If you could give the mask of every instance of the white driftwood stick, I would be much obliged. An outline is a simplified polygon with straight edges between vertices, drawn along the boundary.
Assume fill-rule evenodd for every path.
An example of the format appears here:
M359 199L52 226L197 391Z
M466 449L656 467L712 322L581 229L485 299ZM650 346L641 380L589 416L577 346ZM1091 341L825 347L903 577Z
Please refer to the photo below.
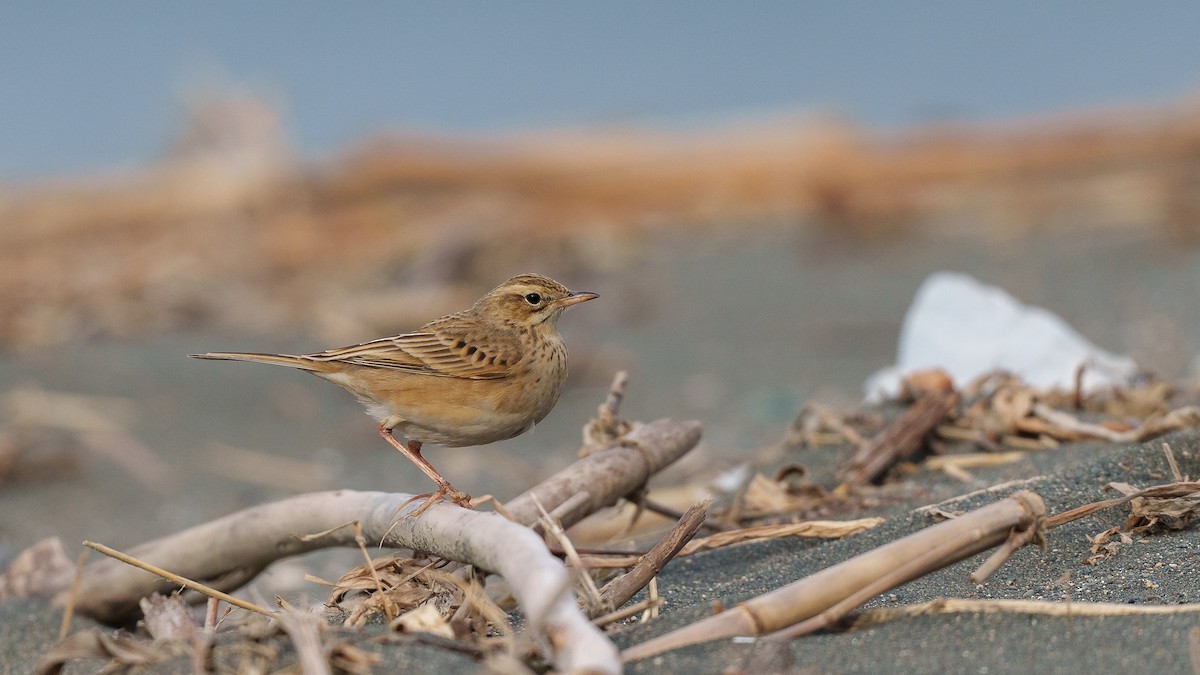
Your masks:
M498 573L507 580L530 625L540 627L551 646L551 659L558 670L604 673L621 672L620 658L614 645L581 613L571 592L567 569L549 553L541 538L530 529L492 513L470 511L445 503L436 503L417 519L408 516L423 503L419 498L400 508L413 496L401 493L341 491L308 494L251 508L136 547L129 554L180 575L227 591L242 585L275 560L326 547L356 545L352 527L337 527L358 519L367 540L389 547L415 549ZM147 572L108 558L86 566L75 603L75 611L112 624L138 616L138 600L156 591L170 593L171 584ZM304 542L295 536L327 530L333 530L319 538ZM66 602L65 592L55 602Z

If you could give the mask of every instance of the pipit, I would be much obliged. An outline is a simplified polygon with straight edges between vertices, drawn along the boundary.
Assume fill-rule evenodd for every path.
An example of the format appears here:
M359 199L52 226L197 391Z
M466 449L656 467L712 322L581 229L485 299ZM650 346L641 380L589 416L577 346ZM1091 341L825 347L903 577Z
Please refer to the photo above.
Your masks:
M379 423L379 434L408 458L439 486L417 513L439 499L447 498L469 508L471 497L455 489L421 454L422 443L452 447L475 446L515 437L543 420L557 402L567 375L567 352L556 323L565 308L599 297L591 292L573 292L550 278L535 274L523 274L509 279L476 301L470 309L435 319L414 332L306 355L218 352L190 355L202 359L249 361L299 368L340 386L355 395ZM402 444L393 435L394 430L408 439Z

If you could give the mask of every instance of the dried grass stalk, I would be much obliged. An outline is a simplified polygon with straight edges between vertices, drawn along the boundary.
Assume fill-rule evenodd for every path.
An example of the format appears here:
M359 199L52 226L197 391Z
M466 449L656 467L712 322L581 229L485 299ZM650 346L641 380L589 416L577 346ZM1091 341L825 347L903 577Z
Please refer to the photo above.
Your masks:
M862 611L846 626L850 630L860 630L898 619L933 614L969 613L1008 614L1025 614L1064 617L1101 617L1200 613L1200 603L1176 605L1133 605L1122 603L1058 602L1008 599L976 599L938 598L928 602L894 607L878 608Z
M683 556L710 549L743 543L755 542L792 536L820 538L842 538L875 527L884 522L883 518L871 517L849 521L809 521L759 526L727 531L692 541L683 547L679 555Z

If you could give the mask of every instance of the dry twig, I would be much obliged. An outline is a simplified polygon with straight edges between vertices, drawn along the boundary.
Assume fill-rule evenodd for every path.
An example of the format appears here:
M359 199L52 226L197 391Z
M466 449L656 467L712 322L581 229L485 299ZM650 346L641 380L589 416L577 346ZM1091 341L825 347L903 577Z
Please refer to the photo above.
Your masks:
M631 598L656 576L667 563L676 556L695 534L706 517L713 500L709 498L690 507L668 534L645 555L641 557L630 571L607 584L600 594L604 605L613 608L620 607Z
M959 403L959 395L952 390L924 394L899 418L889 424L858 451L839 472L843 480L850 485L865 485L880 478L896 462L909 458L921 447L929 435Z

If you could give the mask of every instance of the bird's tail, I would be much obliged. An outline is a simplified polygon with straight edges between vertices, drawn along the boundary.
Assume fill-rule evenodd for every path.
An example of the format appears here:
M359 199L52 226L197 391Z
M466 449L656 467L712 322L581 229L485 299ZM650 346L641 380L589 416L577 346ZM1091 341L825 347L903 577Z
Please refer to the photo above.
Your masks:
M211 353L193 354L188 355L196 359L242 361L263 363L290 367L310 371L317 370L312 361L303 357L283 354L250 353L212 352Z

